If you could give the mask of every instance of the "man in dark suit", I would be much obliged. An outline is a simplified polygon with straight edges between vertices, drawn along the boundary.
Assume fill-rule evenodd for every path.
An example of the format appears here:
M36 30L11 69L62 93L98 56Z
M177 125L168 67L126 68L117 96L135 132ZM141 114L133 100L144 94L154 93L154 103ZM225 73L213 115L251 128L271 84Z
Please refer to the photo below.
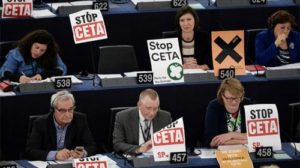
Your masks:
M56 93L52 95L51 100L51 112L47 114L40 117L33 122L33 126L29 137L27 141L26 151L26 155L28 159L35 160L66 160L70 158L79 158L94 154L96 151L96 145L94 141L91 133L88 126L86 115L81 113L75 112L75 101L73 96L69 91L64 90Z
M146 152L152 148L151 140L151 135L162 128L171 123L172 120L169 112L159 109L160 102L158 94L155 90L151 89L146 89L140 93L139 99L138 104L137 102L138 107L133 107L117 113L115 121L114 129L113 134L113 147L116 152L126 153L134 155Z

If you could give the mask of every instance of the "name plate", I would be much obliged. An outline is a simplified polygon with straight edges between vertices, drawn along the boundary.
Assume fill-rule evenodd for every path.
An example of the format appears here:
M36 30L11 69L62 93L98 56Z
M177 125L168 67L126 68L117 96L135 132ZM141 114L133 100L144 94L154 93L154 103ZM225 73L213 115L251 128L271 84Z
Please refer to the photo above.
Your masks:
M187 152L171 152L170 155L170 163L175 164L183 163L187 163Z
M57 89L66 89L71 88L72 82L71 78L69 77L64 77L60 78L55 78L54 81L54 88Z
M219 69L219 79L222 80L226 78L235 78L235 69L233 68L222 68L224 69Z
M178 8L183 7L188 5L188 0L172 0L172 4L171 2L172 6L172 8Z
M255 151L255 154L256 158L273 158L273 148L271 147L257 147Z
M150 73L137 73L137 84L153 84L153 73L149 72Z
M93 9L100 9L100 11L108 11L109 9L109 4L108 0L101 0L99 1L93 2Z
M264 6L267 2L267 0L250 0L250 4L253 5L261 5L262 3Z

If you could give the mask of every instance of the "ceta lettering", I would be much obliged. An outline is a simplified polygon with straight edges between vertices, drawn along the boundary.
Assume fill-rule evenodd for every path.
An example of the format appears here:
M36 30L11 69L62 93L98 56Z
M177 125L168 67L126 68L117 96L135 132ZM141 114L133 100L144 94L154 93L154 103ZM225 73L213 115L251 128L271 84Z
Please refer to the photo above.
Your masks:
M175 52L161 52L159 53L153 53L151 56L152 60L157 61L163 61L170 60L179 59L179 57L177 53Z
M107 168L107 167L106 163L98 162L96 163L78 163L76 167L79 168Z
M4 16L14 16L12 17L21 16L31 16L31 8L30 4L26 3L17 3L15 4L6 4L4 8Z
M172 129L164 130L155 134L154 135L154 144L157 145L177 144L180 144L184 142L183 129L181 128L176 128Z
M75 35L77 40L82 40L91 38L104 36L106 33L104 29L104 25L103 22L95 22L97 23L92 23L81 25L74 27L74 29Z
M249 136L266 135L278 134L278 130L277 119L267 119L269 120L264 120L252 121L248 123L249 131L248 129L249 135Z

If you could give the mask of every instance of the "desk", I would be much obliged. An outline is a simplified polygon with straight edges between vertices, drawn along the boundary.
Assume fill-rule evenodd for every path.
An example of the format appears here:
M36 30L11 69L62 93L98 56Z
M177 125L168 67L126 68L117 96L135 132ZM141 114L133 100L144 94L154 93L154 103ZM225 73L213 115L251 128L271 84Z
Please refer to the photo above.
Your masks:
M141 85L126 87L108 87L104 88L99 86L93 86L92 81L86 81L80 85L74 85L71 90L75 97L77 110L87 114L89 125L96 142L99 148L107 139L109 124L110 112L108 108L122 106L135 106L138 100L138 96L141 90L150 87L158 91L161 102L161 108L170 111L174 120L183 116L186 130L187 146L195 145L197 140L201 142L202 138L204 119L207 105L209 101L216 97L216 94L220 81L216 80L214 81L207 81L191 83L172 84L162 85ZM18 159L19 152L23 151L25 146L28 119L29 115L43 114L49 112L50 98L53 92L41 92L37 93L18 94L12 97L0 97L0 132L2 152L5 154L7 159L15 160ZM300 79L288 79L268 80L261 77L245 76L240 78L245 88L247 97L251 97L260 103L275 103L278 109L280 120L280 126L284 129L288 127L289 118L288 111L288 103L300 101Z
M262 165L266 165L275 164L279 166L281 168L295 168L300 166L300 155L296 156L295 157L294 148L290 145L286 143L285 143L283 144L282 145L283 151L284 151L293 159L288 159L278 160L271 158L273 159L256 159L250 154L252 160L254 165L254 167L258 167ZM216 159L200 159L199 157L195 156L189 156L188 159L189 163L186 165L182 165L178 166L174 165L170 166L171 165L165 166L159 166L159 168L179 167L183 168L184 167L191 167L212 168L217 168L219 167ZM116 158L113 154L108 154L108 156L112 159L117 162L118 166L122 168L132 168L132 166L128 163L127 162L124 166L125 160ZM21 161L17 161L17 163L27 168L36 168L27 162L29 161L23 160L19 160Z
M150 60L148 54L146 39L152 39L161 38L163 31L175 30L174 21L176 9L141 11L136 10L131 1L130 3L120 5L110 4L111 10L103 13L108 35L108 39L99 41L75 45L73 39L69 18L66 16L61 16L53 18L25 19L0 19L0 42L5 41L18 40L27 33L36 29L46 29L55 37L61 49L61 55L68 68L68 74L76 74L83 69L93 73L93 65L97 67L98 57L99 53L98 46L109 45L126 44L135 46L136 54L138 63L141 70L150 70ZM267 18L274 12L280 9L284 9L290 11L296 18L296 20L300 20L300 6L292 5L286 5L282 6L276 5L266 5L266 6L254 8L217 8L213 6L197 10L198 15L200 19L201 28L208 31L217 30L229 30L261 28L267 27ZM0 55L1 60L4 56Z

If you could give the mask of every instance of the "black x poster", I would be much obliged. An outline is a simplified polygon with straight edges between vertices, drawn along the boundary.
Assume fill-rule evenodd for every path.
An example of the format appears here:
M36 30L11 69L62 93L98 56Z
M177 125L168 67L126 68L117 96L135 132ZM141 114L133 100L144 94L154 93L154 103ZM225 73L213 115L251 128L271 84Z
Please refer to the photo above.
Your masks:
M244 48L244 31L242 30L233 30L231 31L214 31L211 33L212 47L212 56L215 76L219 76L219 70L222 69L234 68L235 70L235 74L238 75L244 75L245 73L245 69Z

